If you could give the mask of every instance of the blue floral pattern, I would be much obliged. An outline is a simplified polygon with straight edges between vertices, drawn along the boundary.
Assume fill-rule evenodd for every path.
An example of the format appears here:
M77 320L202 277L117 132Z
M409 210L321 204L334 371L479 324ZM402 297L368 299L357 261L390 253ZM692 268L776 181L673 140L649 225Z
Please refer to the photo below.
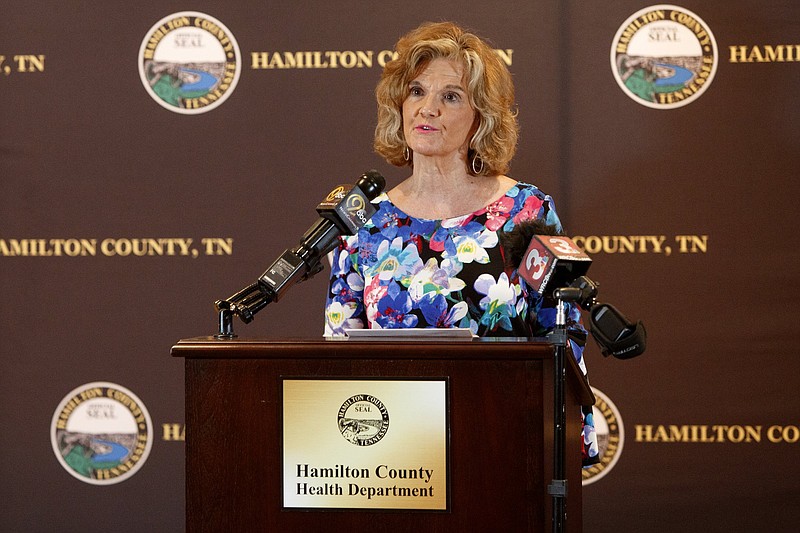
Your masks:
M519 182L492 204L469 215L441 220L430 220L411 217L392 204L385 193L372 200L378 210L356 235L344 238L331 255L331 277L325 312L325 336L342 336L348 328L468 328L478 336L543 336L555 326L555 311L553 304L528 288L515 269L506 267L497 231L511 231L521 220L540 219L561 228L552 199L533 185ZM598 447L591 417L584 416L584 464L597 463ZM580 321L580 309L569 307L568 327L585 340L586 332ZM583 343L570 340L573 354L584 374Z

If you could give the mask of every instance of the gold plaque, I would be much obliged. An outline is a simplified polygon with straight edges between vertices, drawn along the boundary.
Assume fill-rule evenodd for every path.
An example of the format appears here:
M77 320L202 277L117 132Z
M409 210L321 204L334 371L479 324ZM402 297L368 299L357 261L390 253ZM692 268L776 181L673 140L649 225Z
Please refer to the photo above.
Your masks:
M283 507L289 508L448 510L447 382L445 378L428 380L386 379L350 379L288 378L283 380Z

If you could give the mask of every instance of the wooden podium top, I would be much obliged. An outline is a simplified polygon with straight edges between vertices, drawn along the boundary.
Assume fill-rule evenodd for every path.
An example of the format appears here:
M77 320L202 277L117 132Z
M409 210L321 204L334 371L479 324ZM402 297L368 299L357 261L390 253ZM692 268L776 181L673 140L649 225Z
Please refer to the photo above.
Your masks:
M170 353L175 357L214 358L223 356L229 358L277 358L294 357L319 358L347 356L357 358L389 358L393 359L409 357L426 359L461 358L544 359L553 355L553 345L544 338L532 339L514 337L480 338L428 337L423 336L355 338L340 337L330 338L245 338L219 339L210 336L179 340ZM403 348L414 347L410 351Z
M504 337L484 338L418 337L356 338L247 338L219 339L209 336L179 340L172 348L170 355L187 359L335 359L341 358L383 360L483 360L488 359L518 361L530 360L549 361L554 356L554 346L545 338ZM567 356L567 380L582 405L594 404L594 395L573 357Z

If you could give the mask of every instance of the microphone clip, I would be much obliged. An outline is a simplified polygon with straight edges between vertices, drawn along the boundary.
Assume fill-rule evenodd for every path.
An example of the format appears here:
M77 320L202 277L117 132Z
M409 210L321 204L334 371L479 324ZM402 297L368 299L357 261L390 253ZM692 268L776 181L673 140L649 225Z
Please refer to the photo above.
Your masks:
M568 287L558 288L553 291L553 294L556 299L568 302L573 302L585 309L588 310L595 305L599 284L585 276L578 276Z
M237 316L245 323L251 322L255 314L275 299L260 283L256 282L246 287L235 294L224 300L216 300L215 305L219 319L219 331L214 337L220 339L228 339L237 337L233 331L233 317Z

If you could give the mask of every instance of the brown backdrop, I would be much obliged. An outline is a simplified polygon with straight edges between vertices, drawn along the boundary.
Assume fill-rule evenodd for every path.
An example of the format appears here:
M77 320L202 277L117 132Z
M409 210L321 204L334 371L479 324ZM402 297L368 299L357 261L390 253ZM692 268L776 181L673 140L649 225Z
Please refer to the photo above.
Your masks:
M453 19L492 39L498 49L513 50L511 69L516 81L523 137L510 175L536 184L553 196L568 231L588 244L634 236L651 237L672 248L669 255L650 246L631 254L597 249L590 275L601 284L600 298L645 321L650 336L647 355L631 361L607 360L592 346L587 354L592 384L613 400L625 425L625 445L613 470L584 489L584 519L589 531L793 530L800 505L800 487L793 469L800 440L798 425L800 364L791 349L799 331L793 291L799 284L796 222L800 71L800 5L790 0L681 2L713 30L719 54L715 78L704 94L684 108L665 110L646 108L625 95L613 77L608 55L614 35L628 16L652 4L630 0L597 3L542 1L377 4L347 1L273 4L262 2L104 2L91 7L8 0L0 24L0 120L0 252L0 362L2 527L14 531L74 531L101 526L117 531L180 530L183 526L183 369L168 350L179 338L210 334L217 328L212 302L250 283L315 220L314 207L334 185L353 181L364 169L377 168L394 184L406 175L371 153L378 51L390 49L398 36L424 20ZM68 475L54 456L49 437L51 417L69 390L94 381L111 381L132 390L151 412L155 441L144 467L125 482L108 486L91 486ZM171 112L151 99L139 79L137 53L150 28L163 17L188 9L206 13L224 23L240 44L242 71L237 87L220 107L192 117ZM252 325L235 324L241 336L320 336L326 274L294 288L285 299L261 312ZM13 243L76 239L141 239L192 238L199 255L118 256L14 254ZM253 69L253 52L374 51L372 68ZM200 240L208 237L232 243L232 252L208 255ZM783 58L765 53L783 44Z

